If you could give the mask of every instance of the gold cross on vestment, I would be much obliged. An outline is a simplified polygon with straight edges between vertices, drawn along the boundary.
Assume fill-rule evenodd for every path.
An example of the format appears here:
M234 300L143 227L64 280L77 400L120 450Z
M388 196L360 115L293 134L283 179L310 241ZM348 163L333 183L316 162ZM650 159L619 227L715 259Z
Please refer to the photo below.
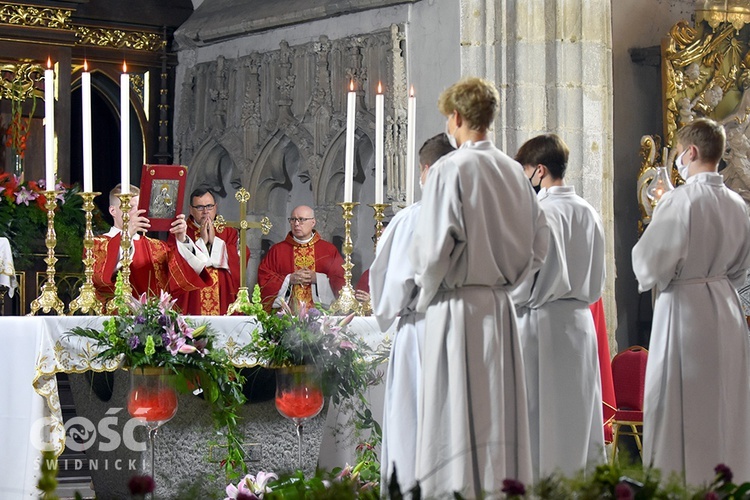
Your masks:
M235 301L229 305L226 315L231 315L237 312L241 312L243 306L250 306L250 302L246 280L246 254L247 250L246 245L246 231L249 229L260 229L263 235L269 234L272 224L267 217L263 217L260 222L251 222L246 219L247 215L247 203L250 198L249 192L244 188L240 188L235 195L240 204L240 214L239 221L226 221L221 215L217 216L214 224L216 229L220 231L226 226L235 228L239 230L240 248L240 287Z

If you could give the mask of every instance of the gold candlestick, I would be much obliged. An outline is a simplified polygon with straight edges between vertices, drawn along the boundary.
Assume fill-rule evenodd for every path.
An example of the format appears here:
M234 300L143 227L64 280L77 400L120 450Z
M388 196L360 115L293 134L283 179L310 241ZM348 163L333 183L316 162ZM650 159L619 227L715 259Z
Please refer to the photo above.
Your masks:
M353 267L351 260L351 256L353 252L353 245L351 237L351 222L354 207L360 204L355 202L345 202L337 204L342 207L345 224L345 238L342 248L344 256L344 264L343 264L345 283L339 294L338 298L331 306L332 313L347 314L354 312L358 314L362 314L362 305L356 300L351 283L351 270Z
M47 210L47 233L45 241L48 252L45 261L47 264L47 280L42 287L42 291L39 297L38 297L31 302L31 311L28 315L34 315L41 309L45 314L54 311L59 315L64 314L64 305L58 296L55 281L55 264L58 260L55 256L56 239L56 235L54 227L55 209L57 205L57 191L52 190L44 192L46 200L45 207Z
M123 225L121 233L121 242L122 256L120 260L120 273L122 277L122 285L123 297L128 297L132 295L132 288L130 282L130 266L132 259L132 250L131 237L129 233L130 204L132 199L135 195L129 193L124 195L123 193L115 195L120 199L120 209L122 213L122 221ZM110 314L117 312L117 304L114 298L107 303L107 312Z
M92 278L94 260L93 256L94 238L92 228L92 213L94 206L93 199L102 193L99 192L81 192L77 194L83 198L83 209L85 213L85 230L83 243L84 249L84 259L83 257L85 280L79 291L79 295L69 304L69 314L73 314L80 311L80 314L101 315L103 311L103 307L101 303L97 298Z
M376 220L375 229L375 245L377 248L377 244L382 234L383 230L383 221L385 218L384 210L390 206L389 204L378 203L374 204L369 204L369 206L373 208L374 212L374 219Z

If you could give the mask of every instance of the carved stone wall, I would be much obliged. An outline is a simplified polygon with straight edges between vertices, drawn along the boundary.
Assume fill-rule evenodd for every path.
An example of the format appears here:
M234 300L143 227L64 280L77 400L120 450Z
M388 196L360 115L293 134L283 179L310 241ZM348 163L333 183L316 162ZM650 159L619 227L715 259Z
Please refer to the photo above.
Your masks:
M233 58L222 56L185 67L175 127L175 162L189 166L188 191L206 185L218 193L221 211L231 221L238 215L233 194L244 185L252 195L247 210L254 216L268 215L275 226L264 242L258 233L248 239L252 255L249 270L249 284L254 282L262 249L284 238L288 230L286 219L295 205L306 204L315 208L318 226L324 238L335 241L343 238L343 219L336 203L343 201L346 95L351 80L357 93L354 200L361 203L353 229L356 247L353 261L360 275L364 253L372 253L372 210L365 204L374 202L374 104L378 81L382 81L386 98L386 202L405 199L406 79L402 52L403 28L396 25L376 32L331 40L321 35L314 41L293 46L283 40L276 49ZM371 256L365 255L364 264L369 265Z

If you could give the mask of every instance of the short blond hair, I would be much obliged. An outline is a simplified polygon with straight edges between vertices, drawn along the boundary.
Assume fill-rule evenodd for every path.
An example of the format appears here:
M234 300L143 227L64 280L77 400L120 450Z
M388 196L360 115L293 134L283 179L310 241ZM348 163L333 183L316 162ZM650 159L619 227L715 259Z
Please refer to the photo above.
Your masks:
M467 123L470 129L482 131L489 129L498 112L500 97L495 85L490 81L476 77L469 77L461 80L444 91L440 96L438 102L438 108L443 115L449 116L456 110Z
M117 195L121 193L121 184L118 183L109 193L109 200L110 206L116 207L120 207L120 201ZM137 186L130 185L130 193L135 196L140 194L140 190Z

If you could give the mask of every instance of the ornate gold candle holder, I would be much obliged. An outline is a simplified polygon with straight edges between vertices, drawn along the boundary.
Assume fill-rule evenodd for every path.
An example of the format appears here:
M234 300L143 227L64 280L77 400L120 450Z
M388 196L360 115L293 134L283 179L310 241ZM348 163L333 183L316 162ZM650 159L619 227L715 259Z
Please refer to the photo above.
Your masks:
M56 239L56 235L54 227L55 209L57 205L57 191L52 190L44 192L46 200L45 207L47 210L47 232L45 243L48 250L46 259L44 259L47 264L47 279L42 288L40 296L33 300L30 307L31 311L28 315L35 315L41 309L44 314L54 310L59 315L64 314L64 305L58 296L55 281L55 266L57 259L55 255Z
M362 305L356 300L351 283L351 270L353 267L351 260L351 256L353 252L353 245L351 237L351 222L354 207L360 203L354 202L345 202L337 204L342 207L345 224L345 237L342 249L344 256L344 264L343 264L345 283L339 294L338 298L331 306L331 311L335 314L347 314L354 312L358 314L362 314Z
M372 207L374 211L374 219L376 220L375 229L375 243L376 247L383 231L383 221L385 218L384 210L390 206L390 204L377 203L375 204L369 204L368 206Z
M83 243L84 249L84 257L83 259L85 280L79 291L79 295L69 304L69 315L78 312L82 314L101 315L103 311L103 305L97 298L94 285L92 280L94 259L93 255L94 239L92 228L92 213L94 206L93 199L102 193L98 192L82 192L77 194L83 198L83 210L85 213L85 230Z
M122 213L122 219L123 225L121 235L121 243L122 255L120 261L120 272L122 276L122 289L124 298L132 295L132 287L130 283L130 265L132 261L132 246L131 237L129 233L130 204L132 199L135 195L129 193L124 195L123 193L115 195L120 199L120 209ZM117 305L114 299L108 302L106 311L110 314L116 312Z

